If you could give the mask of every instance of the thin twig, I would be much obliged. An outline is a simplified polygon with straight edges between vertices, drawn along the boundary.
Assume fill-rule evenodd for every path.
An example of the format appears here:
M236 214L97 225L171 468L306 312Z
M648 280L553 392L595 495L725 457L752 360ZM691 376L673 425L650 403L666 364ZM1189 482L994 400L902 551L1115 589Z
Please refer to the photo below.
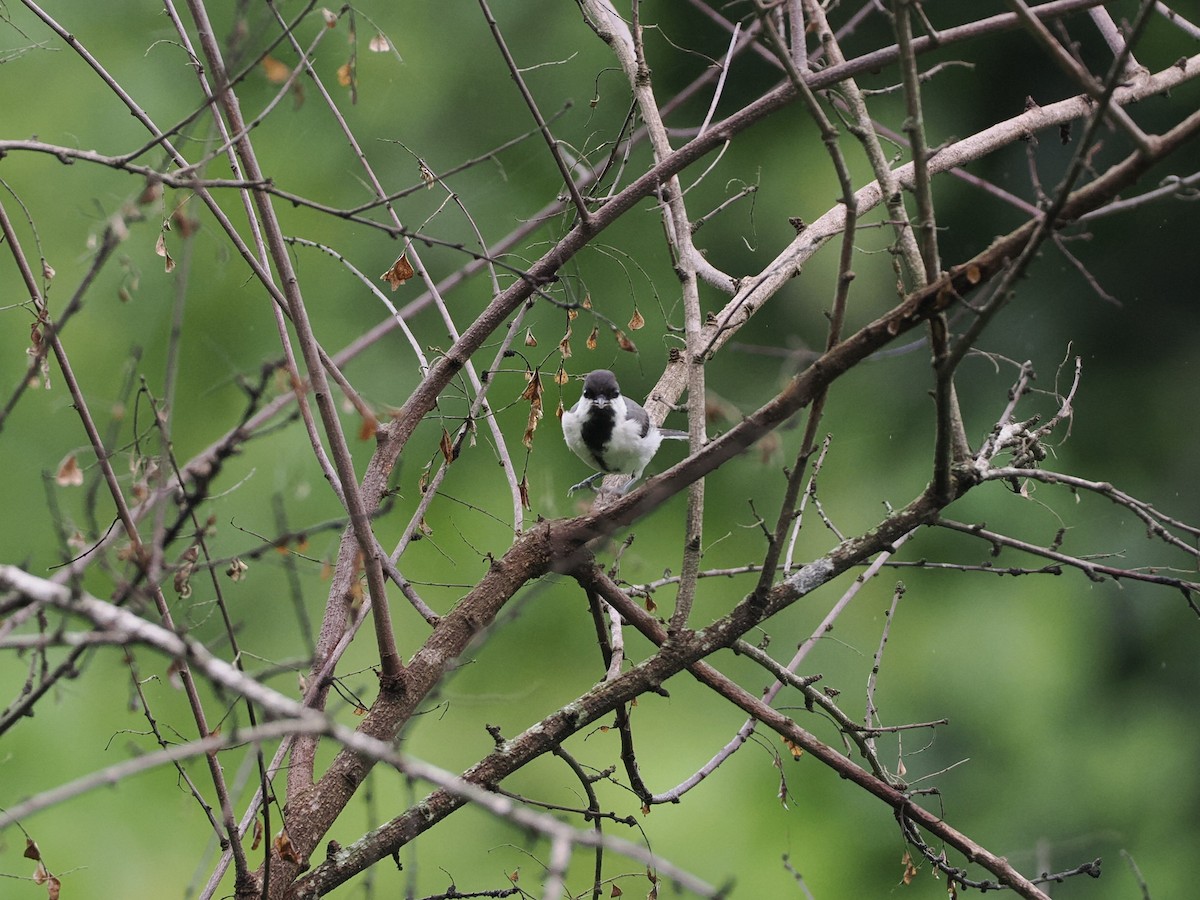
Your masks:
M486 0L478 0L485 19L510 73L534 119L548 147L575 206L576 212L581 222L585 224L590 220L591 214L580 192L573 173L563 158L557 141L549 130L549 126L539 109L536 101L526 85L520 69L513 58L497 22Z
M1091 97L1101 103L1110 117L1143 152L1151 152L1150 139L1122 107L1109 107L1107 97L1111 92L1115 78L1128 78L1126 65L1134 63L1129 43L1118 39L1113 45L1115 76L1107 79L1107 86L1096 79L1079 64L1054 37L1040 19L1035 16L1024 0L1007 0L1008 4L1020 18L1023 24L1057 65L1076 80ZM1153 0L1143 0L1142 10L1138 18L1144 20L1148 11L1153 8Z
M1162 2L1154 2L1155 10L1165 17L1167 20L1174 24L1189 36L1200 41L1200 27L1180 15L1177 10Z
M370 517L358 486L357 475L337 411L333 404L310 320L273 206L266 195L255 191L250 195L274 265L280 273L292 323L314 388L314 394L331 454L354 534L362 553L372 605L380 664L385 682L397 682L404 668L395 642L382 570L370 526ZM202 0L188 0L189 9L197 26L203 52L218 88L216 93L233 132L240 132L245 125L236 95L226 88L224 61ZM234 143L238 158L253 181L263 179L252 143L243 137ZM323 452L318 441L312 445L319 456Z

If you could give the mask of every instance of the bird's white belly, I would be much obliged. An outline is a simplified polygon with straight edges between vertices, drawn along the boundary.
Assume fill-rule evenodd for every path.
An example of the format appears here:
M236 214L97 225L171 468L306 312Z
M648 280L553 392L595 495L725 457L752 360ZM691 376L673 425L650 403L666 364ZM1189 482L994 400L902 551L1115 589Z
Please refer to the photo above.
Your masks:
M604 466L608 471L639 476L657 451L662 440L662 436L655 431L642 437L639 423L631 419L625 419L617 422L603 460Z

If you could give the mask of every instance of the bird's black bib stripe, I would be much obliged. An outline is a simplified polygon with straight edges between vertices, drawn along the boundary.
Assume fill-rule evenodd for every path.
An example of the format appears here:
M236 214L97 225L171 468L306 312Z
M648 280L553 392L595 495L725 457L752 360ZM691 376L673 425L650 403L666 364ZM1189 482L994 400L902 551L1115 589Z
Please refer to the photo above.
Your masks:
M615 425L615 411L611 406L595 407L590 416L583 422L580 434L585 445L594 459L599 469L607 473L612 471L604 460L602 451L608 444L612 436Z

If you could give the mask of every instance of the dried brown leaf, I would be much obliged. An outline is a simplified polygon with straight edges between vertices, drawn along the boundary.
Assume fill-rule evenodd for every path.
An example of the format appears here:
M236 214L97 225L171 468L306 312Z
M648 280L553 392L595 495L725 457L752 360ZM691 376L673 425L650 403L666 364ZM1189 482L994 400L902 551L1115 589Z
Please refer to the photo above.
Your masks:
M136 201L138 205L143 206L149 205L157 202L163 195L162 181L155 179L147 179L142 191Z
M540 405L543 391L538 370L526 371L525 377L528 384L520 396L521 399L536 403Z
M406 258L406 254L402 253L395 261L390 268L380 276L380 280L386 281L394 291L415 275L413 267Z
M354 83L354 67L351 62L347 62L338 68L337 73L337 79L340 86L345 87L351 87Z
M636 346L621 330L617 329L614 333L615 338L619 346L623 351L635 353L637 352Z
M291 71L289 66L269 55L263 58L261 65L268 81L274 84L282 84L286 82L290 75Z
M781 449L781 441L777 432L772 431L765 434L758 444L760 462L765 465L771 461Z
M534 435L539 421L543 414L543 391L539 371L535 370L528 374L529 381L520 398L530 402L530 408L525 432L523 436L523 443L526 449L532 450Z
M587 339L585 345L588 350L595 350L598 345L598 327L594 326Z
M199 220L185 215L183 204L179 204L171 213L171 222L173 229L178 230L181 237L185 239L190 237L196 233L200 228L200 224Z
M645 321L635 304L633 314L627 326L632 332L645 326Z
M60 486L81 486L84 480L82 470L79 466L75 455L71 453L60 464L55 477L56 484Z
M533 450L534 435L536 430L538 421L541 417L541 413L540 408L536 408L531 407L522 441L527 450Z
M392 48L390 42L386 36L379 32L371 38L368 43L368 49L372 52L380 53L389 51Z
M286 831L282 831L276 838L273 843L275 849L277 853L283 860L298 864L302 862L298 854L292 844Z
M190 576L194 570L198 555L198 545L192 544L180 556L173 582L174 588L181 598L185 599L191 596L192 589L190 583Z
M38 861L32 880L39 885L46 884L51 877L43 862Z
M155 253L165 259L165 272L169 274L175 267L175 262L167 250L165 243L165 232L160 232L155 247Z
M447 464L453 462L454 458L454 450L452 438L447 430L443 426L442 436L439 445L439 447Z

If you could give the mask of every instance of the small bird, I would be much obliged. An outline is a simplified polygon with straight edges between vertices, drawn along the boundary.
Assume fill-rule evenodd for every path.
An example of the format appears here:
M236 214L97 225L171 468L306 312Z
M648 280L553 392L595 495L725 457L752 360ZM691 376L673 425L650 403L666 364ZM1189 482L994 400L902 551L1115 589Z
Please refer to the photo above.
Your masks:
M634 476L624 490L637 481L664 439L687 440L688 432L656 427L642 406L622 395L616 378L610 370L594 370L585 377L582 396L576 404L562 415L563 434L568 447L586 463L600 471L568 489L568 494L574 493L607 474L625 474Z

